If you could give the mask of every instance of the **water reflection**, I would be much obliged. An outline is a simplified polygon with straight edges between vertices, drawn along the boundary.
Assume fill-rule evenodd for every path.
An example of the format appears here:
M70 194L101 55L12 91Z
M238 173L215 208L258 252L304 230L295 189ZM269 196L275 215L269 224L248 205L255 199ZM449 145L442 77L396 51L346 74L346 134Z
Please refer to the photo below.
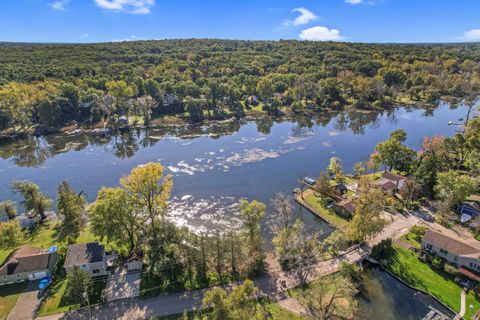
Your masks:
M403 319L406 320L415 320L422 319L433 308L452 318L456 315L443 306L430 296L419 292L410 288L387 273L378 268L367 269L361 288L360 295L360 309L361 319L368 320L374 319L391 320Z
M111 151L117 158L122 159L134 157L141 147L146 148L154 146L160 140L166 138L191 139L206 136L215 139L238 132L247 121L243 119L234 121L228 121L206 125L170 126L158 128L135 129L125 132L116 132L109 136L105 136L92 133L84 133L73 135L51 135L43 137L32 137L18 140L4 141L0 146L0 158L11 161L16 165L22 167L35 167L43 165L47 159L61 153L72 151L81 151L90 145L99 146L108 146ZM297 125L293 128L293 136L304 136L316 126L325 127L333 121L333 127L338 131L350 130L354 135L364 135L367 129L375 129L379 127L381 118L386 118L391 125L397 125L399 115L412 110L405 108L394 108L381 111L362 111L324 112L312 118L299 117L291 120ZM263 117L254 120L258 132L268 136L274 124L284 120ZM423 109L422 117L432 117L434 113L433 109Z

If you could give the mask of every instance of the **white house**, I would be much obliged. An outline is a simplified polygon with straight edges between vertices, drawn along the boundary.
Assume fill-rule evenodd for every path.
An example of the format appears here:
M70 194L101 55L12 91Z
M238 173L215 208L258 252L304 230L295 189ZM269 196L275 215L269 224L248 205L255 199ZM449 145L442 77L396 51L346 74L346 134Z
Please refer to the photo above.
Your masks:
M422 239L421 248L426 251L431 253L444 259L451 264L457 266L462 273L467 276L476 280L480 280L480 242L476 240L465 241L453 236L428 229Z
M0 286L12 283L27 281L38 280L51 275L58 260L58 256L57 252L51 252L35 247L28 245L21 246L10 255L5 263L0 267Z
M64 263L64 267L67 273L71 273L74 268L76 267L90 273L92 277L108 275L111 273L107 269L109 265L115 257L114 253L110 254L107 254L103 245L101 245L97 242L90 243L69 245Z

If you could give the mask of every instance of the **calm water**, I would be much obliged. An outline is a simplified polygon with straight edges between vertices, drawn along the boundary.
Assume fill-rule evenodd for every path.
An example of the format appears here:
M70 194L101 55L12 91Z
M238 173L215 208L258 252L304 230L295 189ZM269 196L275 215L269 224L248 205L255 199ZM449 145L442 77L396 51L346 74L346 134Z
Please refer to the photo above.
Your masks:
M239 121L207 126L193 126L186 128L177 128L142 130L109 137L102 137L86 134L72 136L54 135L0 145L0 200L9 199L20 200L8 189L12 179L25 179L35 181L45 193L54 198L57 185L63 180L67 181L77 190L84 190L90 201L94 200L101 186L116 186L120 177L126 175L134 167L152 161L160 161L174 177L170 215L177 223L199 229L221 228L228 224L237 225L237 203L240 198L256 199L268 203L277 192L291 192L298 184L298 178L303 174L315 177L326 167L330 158L334 155L342 159L345 170L349 171L355 162L366 160L378 142L387 139L391 131L401 127L408 132L408 145L417 149L425 135L452 135L456 128L446 124L465 116L465 108L452 108L444 104L433 110L399 108L382 113L370 112L346 112L334 114L326 114L314 119L302 119L294 121L274 122L270 119L254 121ZM310 226L315 220L326 234L330 229L307 213L299 213Z
M431 296L420 293L408 287L384 271L378 268L372 268L366 272L362 287L359 308L360 306L361 319L370 320L396 320L400 319L405 320L415 320L422 319L433 308L453 318L454 314L436 301Z

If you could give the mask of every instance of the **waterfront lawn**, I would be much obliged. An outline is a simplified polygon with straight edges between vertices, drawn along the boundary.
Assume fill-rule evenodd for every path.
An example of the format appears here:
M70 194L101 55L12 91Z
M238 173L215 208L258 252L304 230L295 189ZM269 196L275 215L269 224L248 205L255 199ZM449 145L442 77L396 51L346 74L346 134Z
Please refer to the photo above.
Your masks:
M0 287L0 319L6 319L12 310L15 306L20 296L23 292L26 286L26 283L19 283L17 284L13 284Z
M24 241L22 241L22 244L26 244L41 248L46 249L54 245L58 245L61 241L56 238L55 233L55 223L52 221L47 221L42 225L40 225L33 229L26 231ZM90 228L86 227L77 239L75 243L80 243L91 242L96 239L94 235L90 232ZM3 263L10 253L15 250L5 250L3 248L0 252L0 263L4 264Z
M457 312L460 312L460 296L462 289L454 280L453 277L439 270L434 269L431 265L421 260L414 254L408 250L394 244L395 254L385 266L390 271L406 282L415 287L431 294ZM480 302L476 300L472 293L469 293L467 297L467 312L464 319L470 319L474 312L480 308ZM474 305L473 310L470 310L469 305Z
M304 200L307 204L313 208L318 215L338 228L344 230L348 226L349 222L348 220L336 214L334 211L323 206L323 202L321 198L316 196L314 192L307 192L312 190L307 190L304 194Z

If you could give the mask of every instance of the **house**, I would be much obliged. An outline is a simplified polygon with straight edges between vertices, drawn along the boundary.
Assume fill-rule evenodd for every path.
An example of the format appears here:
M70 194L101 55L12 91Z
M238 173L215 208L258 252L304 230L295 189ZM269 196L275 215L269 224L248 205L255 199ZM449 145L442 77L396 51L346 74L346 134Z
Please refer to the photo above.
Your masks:
M58 253L56 251L48 251L29 245L22 245L10 255L5 263L0 269L0 285L4 285L17 282L36 280L44 278L51 275L58 260Z
M345 199L340 201L333 203L332 208L337 214L345 218L349 219L354 216L355 210L355 206L352 200L350 199Z
M129 256L128 261L127 259L126 266L127 272L132 272L141 271L143 266L143 259L141 254L137 254L136 252L132 252Z
M422 239L421 248L426 251L444 259L451 264L457 266L462 274L474 280L480 280L480 242L476 240L466 241L459 239L453 235L451 235L428 229Z
M259 100L257 96L250 95L252 96L248 96L245 102L247 106L258 106L259 102Z
M338 197L342 198L346 196L348 190L346 185L342 183L339 183L332 187L332 192Z
M177 101L177 98L175 94L171 93L168 93L163 96L163 105L166 106L170 106L174 105Z
M399 191L404 185L408 178L402 176L391 172L384 172L381 177L377 180L377 184L385 191L393 193Z
M88 272L94 277L108 275L111 273L107 269L112 263L115 257L115 253L107 253L103 245L101 245L97 242L93 242L91 243L86 243L70 245L67 252L64 264L64 268L68 274L76 267Z

